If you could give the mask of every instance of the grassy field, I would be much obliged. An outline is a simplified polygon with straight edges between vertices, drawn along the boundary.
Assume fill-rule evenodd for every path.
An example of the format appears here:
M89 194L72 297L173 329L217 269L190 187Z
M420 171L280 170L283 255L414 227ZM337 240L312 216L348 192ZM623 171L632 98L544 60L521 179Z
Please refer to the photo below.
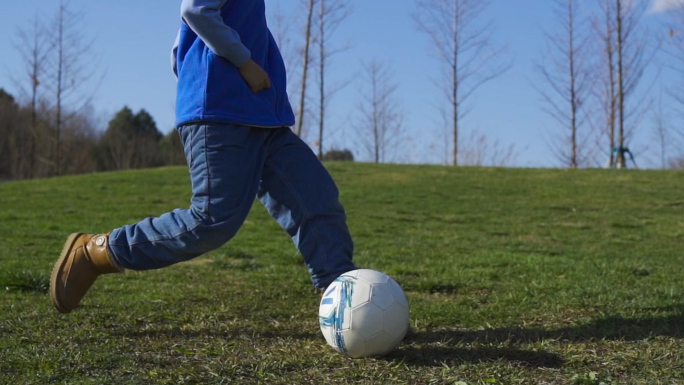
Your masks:
M161 270L100 277L80 308L68 315L57 314L46 293L49 273L69 232L101 232L189 204L189 177L185 168L132 171L0 184L0 383L5 384L253 384L364 384L377 383L446 384L684 384L684 172L645 171L488 169L331 163L327 165L340 187L355 242L357 265L390 273L405 289L411 304L411 332L398 350L383 358L350 360L328 349L316 323L319 295L314 292L302 260L286 235L257 202L238 236L219 250L192 261Z

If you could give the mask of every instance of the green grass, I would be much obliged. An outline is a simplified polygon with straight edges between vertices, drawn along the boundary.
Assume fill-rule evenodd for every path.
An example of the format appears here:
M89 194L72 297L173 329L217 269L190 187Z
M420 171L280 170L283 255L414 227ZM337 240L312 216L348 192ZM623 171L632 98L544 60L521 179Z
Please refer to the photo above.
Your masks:
M405 289L411 304L411 332L399 349L384 358L349 360L327 348L317 325L318 294L314 293L304 264L286 235L257 202L236 239L206 256L161 270L100 277L77 310L67 316L56 313L45 291L46 279L69 232L102 232L189 204L190 192L187 169L177 168L110 173L0 184L0 384L168 384L271 383L358 384L379 383L444 384L461 381L471 384L684 384L684 172L645 171L488 169L331 163L327 165L340 187L355 242L357 265L390 273Z

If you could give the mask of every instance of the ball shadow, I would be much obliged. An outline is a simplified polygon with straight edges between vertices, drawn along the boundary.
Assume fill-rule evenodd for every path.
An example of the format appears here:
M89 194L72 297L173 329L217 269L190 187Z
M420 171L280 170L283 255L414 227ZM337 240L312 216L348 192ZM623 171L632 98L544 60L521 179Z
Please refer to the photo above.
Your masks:
M557 340L571 342L577 342L597 340L612 340L637 341L657 336L675 338L679 339L684 338L684 315L670 315L661 317L627 318L620 316L611 316L593 321L587 324L553 329L535 328L521 328L517 327L485 329L473 331L463 330L450 330L419 332L407 336L407 340L411 340L419 342L439 342L448 341L468 343L532 343L547 340Z
M549 340L553 340L570 343L602 340L625 341L638 341L658 336L680 339L684 338L684 314L659 317L626 318L621 316L611 316L595 320L583 325L552 329L511 327L507 328L495 328L480 330L446 330L414 332L407 335L404 342L410 344L422 344L439 343L439 347L427 346L421 348L412 346L393 352L384 359L395 361L402 361L408 365L423 366L440 366L447 363L509 361L530 367L561 368L565 362L565 358L551 352L523 350L512 347L495 348L487 347L462 348L453 346L459 344L526 344ZM677 311L684 311L684 306L677 305L664 308L653 308L644 310Z
M411 346L400 350L396 350L382 359L403 363L410 366L443 366L444 364L455 365L462 363L476 363L505 361L514 362L520 366L536 368L561 368L566 361L560 356L551 352L522 350L513 348L467 348L445 347L433 347L417 348Z

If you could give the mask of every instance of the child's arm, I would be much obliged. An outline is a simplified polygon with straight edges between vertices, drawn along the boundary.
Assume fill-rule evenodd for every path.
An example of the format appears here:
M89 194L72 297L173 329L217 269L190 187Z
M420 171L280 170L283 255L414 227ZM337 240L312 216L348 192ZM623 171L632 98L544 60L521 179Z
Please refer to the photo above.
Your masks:
M192 29L213 52L229 61L238 68L241 75L254 93L271 87L270 79L267 73L257 63L252 60L250 51L243 45L237 32L225 24L221 16L220 10L228 0L183 0L181 7L181 16L186 24ZM173 63L175 73L175 49Z
M214 53L228 60L237 67L243 66L250 58L251 54L249 50L243 45L237 32L225 24L221 16L220 10L228 0L183 0L181 7L181 16L185 22L202 40Z
M180 41L180 31L178 31L174 44L171 51L171 65L173 73L178 77L177 68L177 53Z

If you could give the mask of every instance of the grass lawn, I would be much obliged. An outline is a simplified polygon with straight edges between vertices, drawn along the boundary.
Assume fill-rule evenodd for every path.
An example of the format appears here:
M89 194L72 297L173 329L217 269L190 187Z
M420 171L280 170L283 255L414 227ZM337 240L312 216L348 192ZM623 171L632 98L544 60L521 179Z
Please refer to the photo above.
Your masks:
M101 276L77 310L68 315L58 315L46 293L50 271L69 232L102 232L189 204L190 190L187 168L175 168L109 173L0 184L0 384L255 384L365 384L374 383L453 384L462 381L468 384L684 384L684 172L649 171L489 169L331 163L326 165L338 182L356 247L355 263L390 274L405 288L411 304L411 332L397 350L383 358L350 360L327 347L317 324L318 295L314 291L302 260L288 238L258 202L236 238L218 250L187 263L160 270Z

